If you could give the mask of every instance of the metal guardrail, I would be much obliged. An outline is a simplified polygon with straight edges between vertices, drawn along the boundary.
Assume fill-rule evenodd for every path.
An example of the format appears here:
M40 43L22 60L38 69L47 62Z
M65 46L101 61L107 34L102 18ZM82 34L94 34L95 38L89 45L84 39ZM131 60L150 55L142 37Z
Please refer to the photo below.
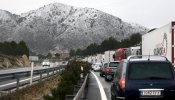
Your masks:
M4 75L17 73L30 72L31 71L31 67L25 67L21 68L9 69L4 70L0 70L0 75ZM50 69L59 69L64 67L66 65L59 65L61 66L51 67L41 67L43 66L37 67L38 66L34 67L34 69L32 70L37 71Z
M0 91L6 91L14 89L19 90L20 86L23 86L27 84L31 84L30 83L31 76L30 78L31 72L31 67L26 67L24 68L20 68L4 70L0 70ZM48 78L58 73L60 73L64 70L66 65L59 65L61 66L51 67L33 67L33 80L31 81L35 82L38 81L42 81L42 79ZM22 80L19 79L24 79Z
M74 100L80 100L82 96L83 96L85 91L85 87L87 86L88 74L87 74L81 87L78 92L73 99Z

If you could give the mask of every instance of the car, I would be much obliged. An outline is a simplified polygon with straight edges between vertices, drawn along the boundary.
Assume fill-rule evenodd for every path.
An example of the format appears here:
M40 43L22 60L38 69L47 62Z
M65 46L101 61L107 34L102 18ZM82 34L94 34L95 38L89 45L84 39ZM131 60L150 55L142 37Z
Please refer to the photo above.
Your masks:
M108 63L106 62L105 61L102 65L102 67L100 69L100 73L99 73L102 78L105 74L105 68L108 67Z
M100 68L103 66L100 64L96 64L93 69L95 71L100 71Z
M157 99L164 100L175 100L175 74L172 63L165 57L163 56L150 56L152 55L146 56L143 55L139 56L130 56L126 59L121 61L119 64L118 69L115 73L113 83L112 81L110 92L111 90L111 100L121 100L119 99L126 100L141 100L139 99L153 100Z
M118 65L120 61L113 61L109 62L107 67L105 67L105 73L104 71L105 76L105 80L108 81L108 80L112 81L113 79L114 74L117 69Z
M102 65L101 63L95 63L93 64L92 65L92 70L97 71L99 71Z
M50 64L49 60L45 60L42 62L42 66L45 67L50 67Z
M100 69L102 65L101 63L94 63L92 66L92 70L95 71L100 71Z
M92 71L93 69L95 65L95 64L94 62L91 66Z

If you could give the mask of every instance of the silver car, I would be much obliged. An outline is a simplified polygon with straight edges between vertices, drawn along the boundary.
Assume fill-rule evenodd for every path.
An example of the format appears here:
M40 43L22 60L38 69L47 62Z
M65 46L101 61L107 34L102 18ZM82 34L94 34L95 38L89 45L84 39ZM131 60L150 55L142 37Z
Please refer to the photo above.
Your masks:
M117 68L120 61L111 61L113 62L109 62L108 65L105 69L105 80L107 81L108 80L112 80L115 72L117 71Z

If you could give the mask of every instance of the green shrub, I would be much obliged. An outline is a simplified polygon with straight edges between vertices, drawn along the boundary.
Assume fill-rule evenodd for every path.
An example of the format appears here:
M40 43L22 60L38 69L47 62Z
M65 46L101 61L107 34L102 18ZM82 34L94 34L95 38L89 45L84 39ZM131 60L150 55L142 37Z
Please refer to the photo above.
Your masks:
M47 100L65 100L65 96L69 94L71 95L72 93L73 95L74 85L78 84L77 83L79 79L80 81L80 75L82 71L81 70L81 65L83 68L83 72L84 76L88 74L86 73L89 73L90 68L90 64L86 62L76 61L72 60L74 61L69 61L69 62L65 70L61 76L62 77L61 82L62 83L59 83L57 88L52 90L52 92L51 90L52 96L44 96L44 99Z

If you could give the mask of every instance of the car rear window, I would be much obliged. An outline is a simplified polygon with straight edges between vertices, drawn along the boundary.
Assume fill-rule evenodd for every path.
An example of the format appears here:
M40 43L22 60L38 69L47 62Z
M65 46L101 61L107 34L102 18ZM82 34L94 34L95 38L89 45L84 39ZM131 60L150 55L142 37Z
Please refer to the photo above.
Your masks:
M173 79L173 72L170 64L166 63L156 62L151 62L149 63L131 63L129 67L129 72L128 76L129 76L128 78L132 80L152 80L167 79Z
M109 67L117 67L119 63L120 62L110 62L109 65Z

